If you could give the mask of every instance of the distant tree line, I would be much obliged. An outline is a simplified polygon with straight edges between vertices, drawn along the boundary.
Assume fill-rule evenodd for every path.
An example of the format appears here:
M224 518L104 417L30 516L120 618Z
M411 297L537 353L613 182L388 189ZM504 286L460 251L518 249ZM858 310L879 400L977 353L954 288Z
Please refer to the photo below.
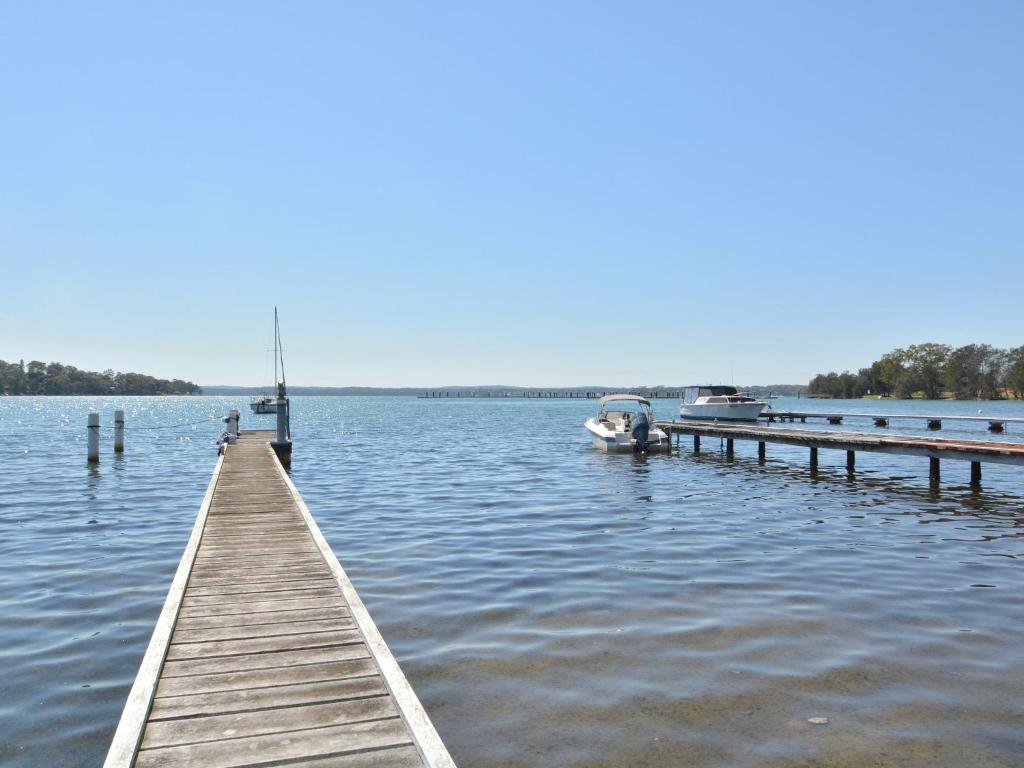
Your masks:
M108 369L101 373L82 370L58 363L45 363L38 361L9 363L0 359L0 395L164 395L201 394L201 388L191 382L179 379L169 380L136 373L118 373Z
M922 396L928 399L947 397L958 399L997 399L1010 396L1024 400L1024 346L1011 349L1000 349L984 344L972 344L956 348L943 344L926 343L893 350L857 373L850 372L819 374L810 381L808 393L841 398L857 398L870 394L903 398Z

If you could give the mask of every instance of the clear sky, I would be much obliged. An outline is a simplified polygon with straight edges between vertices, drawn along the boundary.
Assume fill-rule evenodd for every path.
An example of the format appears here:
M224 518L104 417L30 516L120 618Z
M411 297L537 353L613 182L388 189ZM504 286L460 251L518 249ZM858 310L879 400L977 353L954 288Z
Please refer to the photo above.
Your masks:
M0 358L56 360L91 369L115 368L214 383L259 384L267 380L273 305L280 307L290 383L307 385L648 384L803 382L818 371L863 366L893 347L922 341L1024 345L1024 2L467 3L89 3L6 2L0 11Z

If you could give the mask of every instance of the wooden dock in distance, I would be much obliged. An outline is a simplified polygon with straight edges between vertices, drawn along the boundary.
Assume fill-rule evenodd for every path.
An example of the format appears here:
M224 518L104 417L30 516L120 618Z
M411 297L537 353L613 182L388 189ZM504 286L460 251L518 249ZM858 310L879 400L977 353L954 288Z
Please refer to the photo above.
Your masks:
M249 432L227 447L216 466L190 538L109 750L105 767L201 766L205 768L284 765L294 768L455 767L451 757L291 481L269 446L272 432Z
M668 434L670 447L672 434L694 436L694 452L699 452L701 436L719 437L725 440L727 458L733 458L734 440L749 440L758 442L758 460L764 462L768 442L808 447L810 455L810 466L813 472L818 468L818 448L846 450L846 469L852 474L855 469L855 453L861 451L924 457L929 458L929 475L932 482L939 482L939 460L944 459L967 461L971 463L970 482L971 486L981 486L981 462L988 462L1024 466L1024 443L1015 443L931 438L895 435L882 435L843 431L824 431L763 426L755 424L693 421L675 421L657 420L654 424Z
M926 422L928 428L934 430L942 429L942 421L948 421L962 423L987 422L989 431L996 433L1004 432L1007 424L1024 424L1024 418L974 415L932 415L910 414L879 414L832 412L800 412L765 409L758 418L770 422L794 422L798 420L803 423L810 419L823 419L834 425L841 424L844 419L870 419L879 427L887 427L892 420L913 420Z

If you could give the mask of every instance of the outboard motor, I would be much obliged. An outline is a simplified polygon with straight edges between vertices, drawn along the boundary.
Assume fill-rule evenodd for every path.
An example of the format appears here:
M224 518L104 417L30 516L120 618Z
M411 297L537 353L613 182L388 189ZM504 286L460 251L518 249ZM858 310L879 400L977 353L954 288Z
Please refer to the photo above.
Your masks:
M635 453L647 453L650 424L646 413L641 411L634 416L632 420L632 425L631 434L635 441L633 449Z

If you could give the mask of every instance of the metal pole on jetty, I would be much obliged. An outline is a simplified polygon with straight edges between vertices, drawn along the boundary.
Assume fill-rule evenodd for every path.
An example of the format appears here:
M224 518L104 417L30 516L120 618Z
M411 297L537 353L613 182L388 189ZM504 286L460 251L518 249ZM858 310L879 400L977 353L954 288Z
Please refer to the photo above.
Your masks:
M94 411L88 414L87 429L87 461L90 463L99 463L99 413Z
M124 453L124 427L125 423L124 412L122 409L116 409L114 417L114 453Z

